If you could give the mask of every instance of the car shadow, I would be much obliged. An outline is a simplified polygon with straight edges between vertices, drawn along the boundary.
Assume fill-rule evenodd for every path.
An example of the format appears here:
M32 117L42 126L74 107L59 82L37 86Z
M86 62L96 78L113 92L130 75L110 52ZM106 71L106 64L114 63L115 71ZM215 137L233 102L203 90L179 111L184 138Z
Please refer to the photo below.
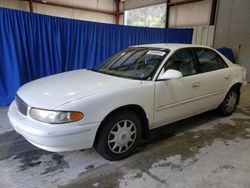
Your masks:
M143 147L152 144L156 144L161 141L175 136L186 131L198 128L202 126L204 126L204 124L208 124L213 121L218 119L223 118L216 110L212 110L201 114L172 123L150 130L148 134L146 139L142 141L140 147Z

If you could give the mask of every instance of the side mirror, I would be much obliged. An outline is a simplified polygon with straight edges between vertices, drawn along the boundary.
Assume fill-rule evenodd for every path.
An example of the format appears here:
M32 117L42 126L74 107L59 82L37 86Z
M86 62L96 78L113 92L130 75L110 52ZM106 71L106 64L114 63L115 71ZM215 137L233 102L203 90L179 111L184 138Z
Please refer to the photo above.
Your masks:
M159 74L158 80L165 80L174 79L178 79L183 77L183 74L179 71L171 69L167 70L164 74L160 75Z

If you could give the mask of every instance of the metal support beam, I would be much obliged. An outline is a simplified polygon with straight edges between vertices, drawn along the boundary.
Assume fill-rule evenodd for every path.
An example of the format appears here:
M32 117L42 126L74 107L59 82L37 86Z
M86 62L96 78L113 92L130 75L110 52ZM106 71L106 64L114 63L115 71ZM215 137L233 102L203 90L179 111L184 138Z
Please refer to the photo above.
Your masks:
M29 0L29 6L30 12L33 12L33 5L32 0Z
M173 6L187 4L197 2L202 1L204 0L184 0L180 1L174 2L169 2L168 4L169 6Z
M217 6L217 0L212 0L212 6L210 16L210 25L214 25L215 23L216 8Z
M167 0L166 7L166 15L165 28L168 28L169 26L169 6L170 0Z
M116 6L115 16L116 18L116 24L119 24L120 10L120 0L115 0Z

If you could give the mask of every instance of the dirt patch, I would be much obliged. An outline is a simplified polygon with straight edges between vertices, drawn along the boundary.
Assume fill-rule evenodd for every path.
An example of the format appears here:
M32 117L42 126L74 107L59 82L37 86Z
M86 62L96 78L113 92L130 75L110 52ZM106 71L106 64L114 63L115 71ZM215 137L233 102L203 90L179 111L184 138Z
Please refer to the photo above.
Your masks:
M53 172L57 170L63 170L65 168L69 168L69 164L64 160L64 156L62 155L60 155L56 153L54 154L52 154L52 159L48 161L44 162L47 163L44 165L48 166L43 173L40 174L43 175Z
M42 155L47 155L51 152L49 152L42 150L31 150L33 151L29 151L23 152L15 156L13 159L17 159L22 164L19 167L19 171L23 171L36 166L40 165L42 162L38 160L40 159Z

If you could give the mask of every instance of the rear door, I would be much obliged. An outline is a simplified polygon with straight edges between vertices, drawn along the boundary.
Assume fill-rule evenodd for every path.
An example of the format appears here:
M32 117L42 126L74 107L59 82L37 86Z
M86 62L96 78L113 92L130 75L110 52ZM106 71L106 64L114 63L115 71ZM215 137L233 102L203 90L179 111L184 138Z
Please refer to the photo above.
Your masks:
M226 94L228 88L230 84L232 78L232 74L229 67L227 65L217 52L213 50L206 48L193 48L193 51L198 63L199 72L198 76L197 80L198 78L199 89L197 90L196 91L199 96L198 105L202 108L199 110L204 111L209 110L218 107L223 100Z

